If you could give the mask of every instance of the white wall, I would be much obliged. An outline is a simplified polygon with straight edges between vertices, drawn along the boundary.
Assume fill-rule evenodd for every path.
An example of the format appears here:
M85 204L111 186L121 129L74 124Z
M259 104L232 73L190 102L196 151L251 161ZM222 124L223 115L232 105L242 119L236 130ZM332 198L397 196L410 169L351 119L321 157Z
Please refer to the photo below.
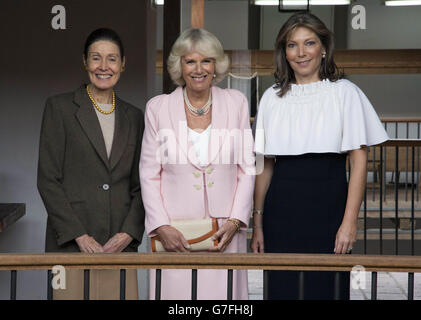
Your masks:
M348 49L421 49L421 6L390 7L382 5L382 1L364 0L360 0L357 2L366 8L366 15L367 21L366 30L354 30L350 25L348 29ZM353 15L349 9L349 11L350 17Z
M354 30L350 25L348 29L348 49L421 49L421 6L393 7L387 7L381 4L381 1L363 0L357 2L366 8L366 15L367 21L366 30ZM381 116L400 117L410 116L421 117L421 105L419 101L419 94L421 87L421 74L396 74L394 75L354 75L347 77L361 87L369 98L377 111Z

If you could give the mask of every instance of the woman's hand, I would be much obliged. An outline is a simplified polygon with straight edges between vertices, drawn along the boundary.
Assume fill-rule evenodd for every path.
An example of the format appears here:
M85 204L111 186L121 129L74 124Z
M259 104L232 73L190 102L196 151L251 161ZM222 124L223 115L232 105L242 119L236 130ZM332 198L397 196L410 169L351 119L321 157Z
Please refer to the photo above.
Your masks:
M264 253L264 242L263 231L262 227L254 227L253 229L253 233L250 245L251 250L252 248L253 253Z
M85 234L81 236L75 239L75 240L78 245L81 252L86 253L100 253L104 252L103 247L92 237L87 234Z
M227 220L221 228L212 236L212 240L218 239L220 243L216 246L209 249L209 251L216 252L224 252L226 248L230 243L233 237L237 231L237 226L232 222L228 220Z
M190 246L180 231L173 227L168 225L164 225L158 228L154 231L157 233L165 250L171 252L189 252Z
M133 239L129 234L125 233L118 233L113 236L113 237L109 239L105 245L103 246L104 252L109 253L117 253L121 252L130 244Z
M350 151L350 165L351 173L348 188L348 193L345 211L342 223L337 233L335 243L334 253L339 254L349 253L351 251L356 240L357 232L357 225L358 215L361 205L365 188L367 172L367 147Z
M356 241L357 231L357 222L348 222L344 221L341 225L336 235L334 253L339 254L343 254L348 253L352 250L353 246Z

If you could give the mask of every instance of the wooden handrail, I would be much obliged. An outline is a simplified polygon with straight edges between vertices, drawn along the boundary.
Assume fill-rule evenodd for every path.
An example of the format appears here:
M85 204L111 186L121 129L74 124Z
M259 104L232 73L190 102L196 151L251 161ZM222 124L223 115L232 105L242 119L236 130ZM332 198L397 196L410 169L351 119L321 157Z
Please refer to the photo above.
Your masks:
M417 117L406 118L392 117L380 117L380 121L383 123L421 123L421 118ZM250 117L250 122L253 123L255 118L256 117Z
M408 117L404 118L400 117L381 117L380 120L384 123L395 123L395 122L399 123L403 123L407 122L412 123L421 123L421 118L419 117Z
M421 139L390 139L378 145L378 146L391 147L420 147L421 145Z
M415 256L360 255L310 254L277 254L273 253L257 254L252 253L242 254L230 254L188 253L130 253L108 254L60 253L41 253L37 254L0 254L0 270L26 270L49 269L56 265L61 265L68 268L99 269L164 269L168 268L183 269L251 269L276 270L299 270L350 271L355 265L362 265L366 271L391 272L421 272L421 257Z
M421 49L403 49L373 50L336 50L334 54L335 61L340 69L341 67L346 74L408 74L421 73ZM250 75L256 72L260 75L273 75L274 71L274 50L226 50L225 52L229 55L231 63L230 71L239 74L246 74ZM156 74L162 74L163 68L162 51L158 50L157 54L156 69Z

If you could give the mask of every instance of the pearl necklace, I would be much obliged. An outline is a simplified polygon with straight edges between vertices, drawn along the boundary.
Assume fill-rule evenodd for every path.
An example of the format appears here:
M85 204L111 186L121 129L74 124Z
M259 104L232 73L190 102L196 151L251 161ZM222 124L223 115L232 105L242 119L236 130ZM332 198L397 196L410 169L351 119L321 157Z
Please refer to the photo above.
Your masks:
M97 110L101 113L107 115L112 113L115 109L115 94L113 90L112 94L112 107L110 111L105 111L100 108L92 96L89 90L89 86L86 86L87 93L92 103Z
M197 108L192 105L189 100L188 97L187 92L185 87L183 90L184 100L186 103L188 109L192 114L200 116L202 115L206 115L209 112L211 104L212 104L212 98L210 93L209 96L208 100L205 105L201 108Z

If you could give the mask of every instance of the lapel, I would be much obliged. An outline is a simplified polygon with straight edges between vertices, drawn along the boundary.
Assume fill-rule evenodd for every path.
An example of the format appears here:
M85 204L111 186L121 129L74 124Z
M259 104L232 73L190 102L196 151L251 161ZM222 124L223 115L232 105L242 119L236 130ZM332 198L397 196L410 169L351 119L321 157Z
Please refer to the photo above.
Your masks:
M76 114L76 117L85 133L99 156L107 167L109 169L109 162L107 156L105 144L101 128L97 116L90 100L87 94L85 85L82 85L75 93L74 98L74 102L79 105L79 109Z
M185 113L183 92L181 86L180 86L169 95L167 100L168 106L171 122L176 139L180 148L182 152L178 154L178 163L185 163L187 159L193 165L198 169L202 170L200 165L195 151L193 145L188 137L189 137L186 114Z
M211 122L212 126L210 135L209 152L209 163L212 163L218 156L224 143L227 134L228 128L228 118L229 116L227 102L224 98L224 91L216 86L212 86L212 120ZM221 158L217 163L221 164Z
M130 129L130 123L129 118L127 114L127 106L116 96L115 124L115 128L112 146L110 157L110 169L112 170L116 166L124 152L126 148L128 141Z
M110 159L108 159L106 151L105 143L97 115L87 94L85 84L75 92L74 102L80 107L76 114L76 116L82 128L86 134L97 153L108 169L112 170L116 165L125 151L128 140L130 128L130 122L127 113L127 107L122 100L116 96L115 123L114 133Z
M185 113L183 92L180 85L175 91L168 96L167 102L172 126L178 143L183 154L178 156L184 156L184 159L188 159L190 163L200 170L203 170L199 163L197 156L192 143L188 138L188 132L187 121ZM212 111L211 130L209 148L209 163L211 163L218 155L225 139L227 130L228 116L227 106L221 97L220 88L212 85ZM178 160L182 163L181 159Z

